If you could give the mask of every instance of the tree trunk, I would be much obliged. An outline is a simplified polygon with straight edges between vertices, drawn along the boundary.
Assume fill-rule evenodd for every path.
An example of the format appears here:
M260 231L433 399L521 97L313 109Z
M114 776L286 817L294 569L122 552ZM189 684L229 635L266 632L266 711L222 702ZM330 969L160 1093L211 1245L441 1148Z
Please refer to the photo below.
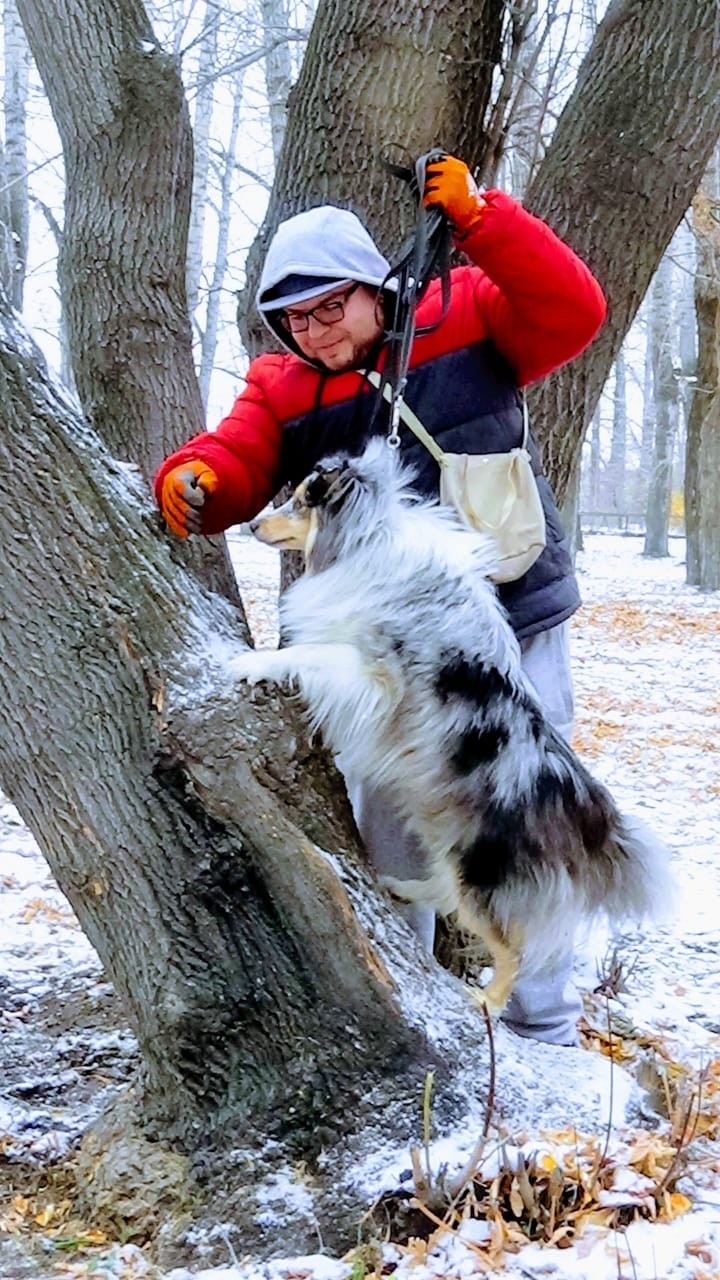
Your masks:
M177 61L165 54L157 43L140 0L19 0L19 11L61 135L66 171L65 224L58 270L77 391L86 416L114 456L138 465L149 481L166 454L205 425L194 367L185 286L186 253L192 173L192 146L188 116ZM236 604L240 629L249 635L223 539L202 539L177 554Z
M720 206L720 168L716 152L716 160L693 204L693 224L696 236L698 259L695 294L698 336L697 380L687 422L685 489L685 506L687 545L687 582L707 590L720 590L720 401L720 233L718 229L717 210Z
M294 1132L300 1153L317 1151L326 1123L332 1137L367 1124L356 1097L374 1087L374 1109L387 1141L406 1134L407 1113L389 1107L418 1087L424 1062L444 1062L447 1100L478 1092L475 1077L488 1061L483 1024L455 983L425 962L353 860L353 833L327 761L308 751L291 701L259 692L242 698L224 676L223 656L237 644L235 614L184 572L182 550L162 538L143 493L37 373L27 345L6 315L1 369L3 474L25 478L0 528L2 630L0 776L33 831L131 1012L145 1060L145 1104L162 1128L188 1139L211 1125L261 1124L274 1133ZM159 49L137 0L22 0L23 13L63 137L69 183L63 268L81 396L107 447L144 465L201 424L183 291L190 177L188 128L175 64ZM315 198L358 201L388 248L396 246L403 221L395 184L386 182L380 159L387 143L404 139L412 156L441 141L475 163L480 154L503 5L389 6L324 1L296 91L269 223ZM629 273L614 200L640 242L655 245L692 175L690 142L704 148L708 114L694 105L692 139L672 158L658 145L643 173L654 198L607 173L606 205L596 217L585 190L575 229L587 214L612 279ZM667 114L682 141L690 94L683 66L672 76L680 39L670 23L656 57L678 97ZM584 76L581 98L590 113L577 135L589 151L598 126L591 109L613 66L613 29L605 28L611 53L595 59L596 87ZM562 224L579 174L570 163L555 190ZM708 37L708 3L683 16L682 32ZM657 87L650 73L628 129L647 115ZM648 7L634 1L621 10L633 36ZM701 82L710 102L719 64L708 56ZM508 1096L497 1101L511 1124L513 1076L507 1067ZM706 55L702 40L689 59L696 69ZM602 157L619 144L607 135ZM459 1076L465 1060L474 1079Z
M185 1202L207 1232L220 1219L238 1224L243 1252L311 1251L320 1232L328 1248L348 1249L368 1200L357 1166L378 1167L378 1153L422 1141L425 1071L434 1071L433 1137L475 1135L495 1107L507 1134L526 1124L526 1091L518 1085L518 1055L533 1083L533 1105L549 1127L592 1125L605 1110L606 1073L569 1049L563 1072L576 1071L573 1111L541 1076L548 1050L496 1029L493 1056L484 1018L458 981L427 958L358 862L354 831L326 763L307 756L292 707L272 693L239 693L224 665L238 648L234 616L226 600L203 590L173 559L131 470L115 464L97 438L47 381L28 336L2 303L0 309L0 463L4 474L25 477L0 525L0 698L0 775L127 1007L144 1059L139 1099L152 1136L198 1154L199 1183L186 1164ZM83 1145L91 1205L99 1156L105 1159L99 1190L107 1211L108 1179L116 1166L118 1211L139 1174L127 1155L136 1092ZM288 1182L299 1163L308 1172L301 1185L311 1212L279 1204L269 1239L263 1226L276 1175ZM163 1222L163 1239L187 1235L188 1216ZM153 1181L136 1191L146 1200L157 1192Z
M650 319L650 337L652 357L655 416L654 448L646 512L646 531L643 555L653 557L663 557L669 554L668 540L673 448L678 412L678 384L674 372L672 346L672 262L666 255L659 268L652 288Z
M576 466L585 423L589 420L617 354L668 243L694 195L720 130L720 7L715 0L700 0L689 7L684 0L612 0L581 69L575 89L562 114L546 156L526 195L526 206L548 220L590 265L604 287L609 303L608 320L588 352L548 379L531 396L532 418L544 442L545 465L560 498Z
M438 144L463 156L472 168L482 160L486 143L483 128L499 51L504 7L502 0L451 0L420 7L412 0L390 5L374 0L320 0L299 79L290 94L287 128L265 222L247 257L247 287L240 300L239 320L246 348L254 355L267 341L267 335L251 308L264 252L279 221L313 204L334 203L355 209L386 254L395 254L411 226L415 210L403 184L387 175L386 160L407 164Z
M65 235L59 269L79 398L93 426L115 456L137 463L149 477L165 455L192 431L203 429L202 409L193 370L184 276L192 169L191 135L178 64L159 47L139 0L98 4L85 0L20 0L20 12L61 136L66 169ZM152 164L138 163L138 156L153 156ZM87 306L88 290L94 295L94 306ZM94 27L101 19L108 23L103 31Z

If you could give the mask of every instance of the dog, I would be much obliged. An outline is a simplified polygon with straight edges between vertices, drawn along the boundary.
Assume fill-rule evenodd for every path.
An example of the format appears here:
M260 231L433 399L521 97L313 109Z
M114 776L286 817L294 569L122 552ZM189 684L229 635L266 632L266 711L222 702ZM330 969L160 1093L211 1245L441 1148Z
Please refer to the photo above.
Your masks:
M442 914L456 913L460 926L479 936L492 956L493 978L480 994L492 1011L505 1006L519 973L535 970L552 958L564 928L573 928L580 918L604 913L612 922L655 914L668 897L667 852L641 822L621 815L609 793L589 772L545 718L521 670L519 645L490 580L497 556L492 538L468 529L451 511L412 494L412 477L382 439L374 439L360 457L334 456L320 462L284 505L252 520L249 528L262 543L304 552L306 571L287 591L281 605L282 628L289 646L276 651L252 651L230 662L233 675L246 680L296 681L328 748L343 757L343 771L391 794L398 813L427 856L426 874L412 880L383 879L384 886L403 901L431 905Z

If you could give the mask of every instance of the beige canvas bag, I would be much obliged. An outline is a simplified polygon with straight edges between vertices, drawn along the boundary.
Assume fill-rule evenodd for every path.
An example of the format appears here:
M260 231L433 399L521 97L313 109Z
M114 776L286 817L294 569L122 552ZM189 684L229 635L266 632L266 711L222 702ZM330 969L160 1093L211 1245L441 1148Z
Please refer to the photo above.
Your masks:
M521 446L506 453L476 454L445 453L426 430L414 412L402 401L398 415L433 456L440 468L440 501L455 509L473 528L492 535L498 543L500 558L497 570L490 576L496 584L514 581L525 573L537 559L546 545L545 517L527 446L529 433L527 405L523 394L523 438ZM365 374L373 386L380 387L381 379L376 370Z

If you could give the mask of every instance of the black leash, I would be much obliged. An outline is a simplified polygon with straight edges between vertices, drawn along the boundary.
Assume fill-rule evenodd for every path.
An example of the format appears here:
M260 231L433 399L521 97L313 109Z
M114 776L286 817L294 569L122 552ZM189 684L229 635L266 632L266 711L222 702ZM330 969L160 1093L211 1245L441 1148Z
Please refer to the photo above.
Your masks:
M432 332L441 324L447 313L450 299L450 256L453 242L449 223L442 209L426 209L422 202L428 164L444 155L443 151L435 150L420 157L412 169L388 163L390 172L408 183L412 193L419 202L414 233L391 266L386 281L396 280L395 303L387 338L387 354L379 390L379 406L387 399L390 404L390 426L388 441L389 447L398 448L400 443L399 427L412 345L416 336ZM415 321L417 306L432 279L439 274L441 282L442 299L441 314L436 323L417 329ZM389 296L390 290L386 288L385 297Z

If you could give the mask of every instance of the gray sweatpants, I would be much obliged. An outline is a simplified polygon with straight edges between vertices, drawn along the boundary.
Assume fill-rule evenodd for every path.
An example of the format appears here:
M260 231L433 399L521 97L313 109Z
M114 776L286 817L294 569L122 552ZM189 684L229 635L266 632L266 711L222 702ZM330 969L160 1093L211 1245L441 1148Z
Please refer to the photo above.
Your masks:
M573 936L568 930L565 949L561 959L533 976L519 980L502 1016L505 1023L517 1034L554 1044L576 1043L578 1017L582 1008L580 998L572 982ZM346 775L346 782L356 822L371 863L379 875L390 875L396 878L416 878L423 861L422 851L394 813L390 797L381 791L365 787ZM531 688L551 723L569 740L572 732L574 709L568 638L569 626L567 622L521 642L522 668ZM399 908L426 948L432 952L435 928L435 913L432 908L400 903ZM337 763L342 770L342 758Z

